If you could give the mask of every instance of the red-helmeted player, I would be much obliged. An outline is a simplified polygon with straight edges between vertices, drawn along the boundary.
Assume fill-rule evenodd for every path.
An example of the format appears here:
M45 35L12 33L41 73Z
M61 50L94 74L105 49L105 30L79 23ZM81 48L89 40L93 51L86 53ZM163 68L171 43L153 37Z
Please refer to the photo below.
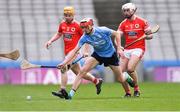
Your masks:
M125 17L125 20L121 22L118 29L120 31L121 37L124 33L125 39L125 44L127 45L137 39L144 35L148 35L146 37L146 39L152 39L152 34L150 34L151 30L149 25L146 20L136 15L135 14L137 8L136 8L135 4L131 3L127 3L122 6L122 12ZM124 49L124 55L125 56L121 57L121 64L122 70L123 72L127 72L133 79L134 83L134 96L139 97L140 95L140 90L139 90L137 74L135 70L143 55L144 55L145 49L145 39L139 41L132 45ZM124 95L127 97L131 96L131 94L129 86L128 85L129 91Z
M80 29L79 23L75 20L74 19L74 8L71 6L66 6L68 7L64 7L64 20L62 20L59 26L58 32L46 43L46 48L47 48L55 41L61 37L63 37L64 43L64 50L65 56L72 50L74 49L83 33L81 27ZM58 97L67 99L68 95L66 91L67 80L68 80L66 72L64 74L61 70L62 75L61 78L61 83L60 90L57 92L52 92L53 95ZM100 94L101 90L102 79L98 79L94 77L94 76L89 73L87 73L83 78L92 82L96 85L96 93L99 94ZM78 74L80 70L80 66L79 64L75 64L71 69L76 75ZM86 51L82 53L85 55L87 54L87 51Z

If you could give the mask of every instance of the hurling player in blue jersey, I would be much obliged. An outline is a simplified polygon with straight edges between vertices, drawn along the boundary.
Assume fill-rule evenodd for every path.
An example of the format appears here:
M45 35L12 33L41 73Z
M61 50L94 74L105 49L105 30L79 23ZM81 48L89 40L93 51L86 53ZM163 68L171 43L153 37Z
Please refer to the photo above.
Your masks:
M121 69L119 63L119 59L118 57L123 55L123 50L121 46L121 44L120 33L117 31L115 31L106 27L93 27L93 20L90 18L84 18L84 19L80 21L80 26L82 29L84 33L81 37L78 44L67 56L63 62L58 65L58 68L62 68L67 66L68 63L69 65L71 61L72 63L73 57L77 55L81 47L85 44L90 44L94 49L94 51L90 57L87 57L86 61L81 70L77 76L72 86L72 88L69 93L69 99L71 99L73 97L81 82L82 77L97 65L100 64L104 64L104 66L108 66L111 68L117 79L123 86L126 92L126 88L124 84L125 80L123 77ZM113 42L114 43L116 43L114 48ZM113 40L117 42L115 42L111 41ZM101 88L101 86L98 87ZM117 52L116 50L117 48Z

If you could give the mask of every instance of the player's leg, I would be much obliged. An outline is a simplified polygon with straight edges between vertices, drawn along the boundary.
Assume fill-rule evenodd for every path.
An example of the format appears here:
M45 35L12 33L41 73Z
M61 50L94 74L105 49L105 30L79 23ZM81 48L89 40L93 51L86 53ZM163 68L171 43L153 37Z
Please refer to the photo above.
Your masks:
M117 79L120 83L124 83L125 81L125 79L122 74L122 70L120 66L109 65L109 66L113 72Z
M129 74L127 72L127 66L132 54L134 50L135 49L130 49L132 50L124 50L124 56L126 57L122 58L121 63L122 70L123 74L126 78L126 80L131 87L134 87L134 82L132 78L131 79L131 75L130 77Z
M116 78L122 85L126 93L127 94L124 96L129 97L132 95L129 93L128 94L129 88L128 84L126 84L126 81L124 77L123 76L122 71L120 66L116 66L110 65L110 69L111 68L113 72L116 77Z
M96 84L100 81L98 79L94 77L91 73L88 72L87 74L83 76L83 78L94 83L95 84ZM81 69L79 64L74 65L72 68L72 70L77 76L80 70Z
M138 96L137 97L140 95L140 92L138 84L137 72L135 70L140 60L140 58L138 56L134 55L132 55L128 63L127 71L128 73L133 79L135 85L134 88L134 96Z
M126 95L125 93L125 97L130 97L131 95L131 93L129 85L132 87L134 86L134 83L132 78L125 72L127 69L127 65L129 60L128 57L123 57L125 58L121 58L121 60L120 65L122 70L123 76L124 77L126 81L123 85L123 87L125 91Z
M68 81L68 77L66 71L65 73L61 73L61 89L66 89L66 86Z
M52 95L62 98L68 99L68 94L66 90L67 82L68 82L68 78L67 73L68 69L66 67L60 70L61 74L61 82L59 91L55 92L54 90L52 93ZM72 60L76 59L78 55L76 56L72 59ZM79 65L78 64L76 64L72 66L76 66L79 67Z
M67 83L68 81L68 77L66 72L62 72L62 69L61 71L61 82L60 86L59 91L55 92L54 90L52 93L52 95L62 98L68 98L68 94L66 90Z
M67 72L67 68L64 68L60 70L61 74L61 82L60 86L59 91L55 92L54 90L52 93L52 95L56 96L60 98L64 98L68 99L68 94L66 90L66 88L68 80ZM75 56L74 59L76 58Z
M98 85L101 85L102 83L102 79L98 78L96 78L91 74L88 72L87 74L83 76L83 78L90 81L96 85L96 93L99 94L100 94L101 91L101 87L100 89ZM72 70L77 76L80 70L81 69L79 64L75 64L72 68Z
M100 63L96 60L96 59L92 57L88 57L85 62L85 63L81 69L79 74L77 75L75 80L72 86L72 88L70 92L69 93L69 98L72 98L74 95L79 86L80 86L81 80L83 77L84 76L92 69L98 64Z

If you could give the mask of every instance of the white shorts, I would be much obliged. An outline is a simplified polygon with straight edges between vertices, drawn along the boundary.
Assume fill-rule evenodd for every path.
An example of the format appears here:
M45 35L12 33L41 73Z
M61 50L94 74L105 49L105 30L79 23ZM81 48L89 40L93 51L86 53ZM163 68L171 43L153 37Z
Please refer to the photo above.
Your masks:
M126 58L131 59L129 58L133 55L139 56L137 57L142 58L143 54L144 56L144 51L143 50L139 48L134 48L136 49L126 49L124 50L124 54Z

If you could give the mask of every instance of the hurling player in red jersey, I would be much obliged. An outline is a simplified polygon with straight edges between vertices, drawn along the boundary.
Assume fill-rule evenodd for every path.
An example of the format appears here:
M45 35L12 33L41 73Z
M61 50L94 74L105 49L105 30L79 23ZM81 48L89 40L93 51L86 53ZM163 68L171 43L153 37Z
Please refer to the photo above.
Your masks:
M78 22L75 20L74 19L74 8L71 6L66 6L68 7L64 7L64 20L62 20L59 26L58 32L46 43L46 48L47 48L55 41L61 37L63 37L64 43L64 50L65 56L72 50L74 49L78 42L80 38L83 33L80 27ZM58 97L67 99L68 94L67 94L66 90L67 80L68 80L66 72L65 73L61 71L62 74L61 79L61 83L60 90L57 92L52 92L53 95ZM83 78L92 82L96 85L96 93L99 94L100 94L101 90L102 79L98 79L94 77L94 76L89 73L87 73ZM76 75L78 74L80 70L80 66L79 64L75 64L71 69ZM88 52L86 51L82 53L85 55Z
M125 18L125 20L121 22L118 29L120 32L121 36L124 35L125 39L125 45L127 45L137 39L144 35L146 35L146 39L152 39L152 34L150 34L151 30L150 31L150 27L146 20L136 15L135 14L137 8L136 8L135 4L131 3L127 3L122 6L122 12ZM125 56L121 57L121 63L122 71L124 72L128 72L125 74L126 78L128 74L133 78L134 84L128 84L134 87L134 95L135 97L139 97L140 96L140 92L138 84L137 72L135 70L143 55L144 55L145 49L145 39L142 40L124 49L124 55ZM129 90L130 91L126 92L125 97L127 97L131 96L131 95L130 89L128 85Z

